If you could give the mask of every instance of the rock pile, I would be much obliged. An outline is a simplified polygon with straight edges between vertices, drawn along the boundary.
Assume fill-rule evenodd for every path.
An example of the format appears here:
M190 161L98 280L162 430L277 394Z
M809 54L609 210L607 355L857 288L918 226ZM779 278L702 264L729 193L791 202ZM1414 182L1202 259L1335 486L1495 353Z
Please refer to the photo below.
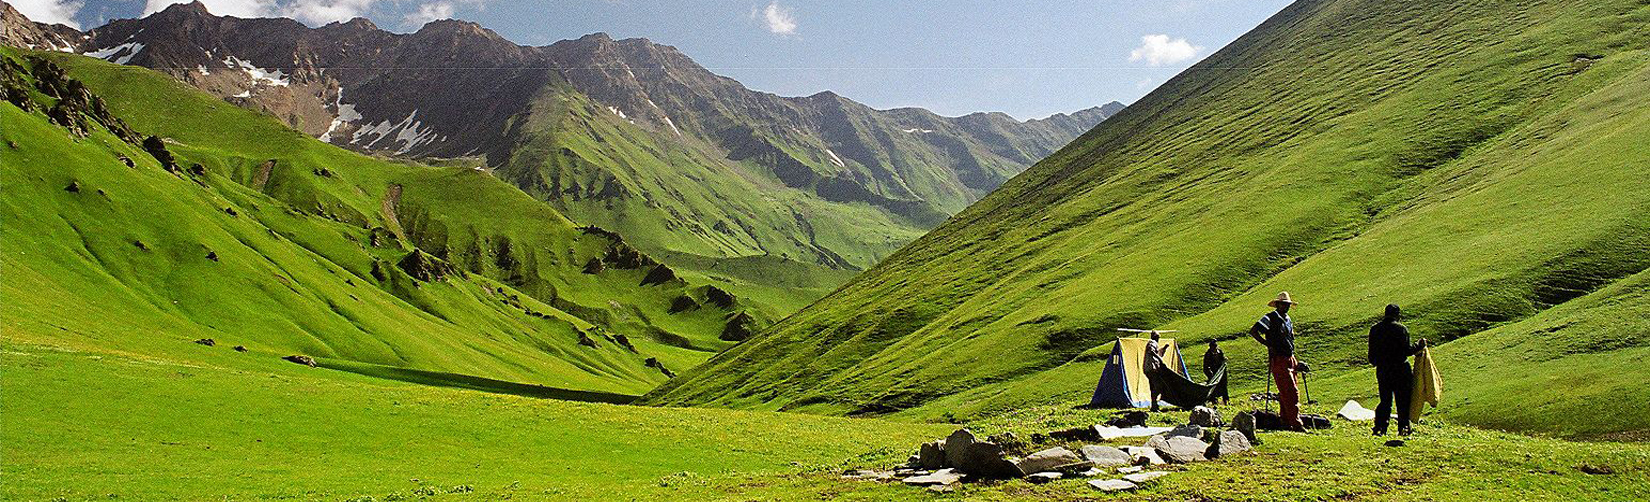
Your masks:
M1047 483L1071 477L1100 477L1113 472L1119 479L1092 479L1089 486L1102 491L1129 491L1168 475L1168 471L1146 469L1150 466L1193 463L1241 453L1253 448L1254 417L1240 414L1231 429L1216 429L1222 422L1218 413L1211 409L1193 410L1190 423L1173 428L1157 428L1142 446L1082 445L1076 451L1059 445L1016 457L1011 454L1023 451L1024 443L1010 433L981 440L969 429L959 429L945 438L921 444L903 468L889 471L857 470L843 473L845 479L899 481L905 484L943 492L952 491L956 484L968 481L1021 478L1031 483ZM1052 440L1070 442L1102 439L1102 431L1119 429L1118 423L1137 430L1145 423L1144 417L1129 413L1106 424L1033 434L1033 442Z

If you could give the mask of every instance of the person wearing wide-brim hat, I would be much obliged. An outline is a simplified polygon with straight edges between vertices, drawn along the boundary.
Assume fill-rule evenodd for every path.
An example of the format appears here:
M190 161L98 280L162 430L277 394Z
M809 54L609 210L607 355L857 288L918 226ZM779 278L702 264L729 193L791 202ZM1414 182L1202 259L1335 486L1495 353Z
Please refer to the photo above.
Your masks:
M1295 373L1298 367L1298 362L1295 357L1295 349L1293 325L1288 313L1295 303L1288 292L1284 291L1267 304L1275 310L1264 314L1249 330L1250 336L1267 347L1270 371L1278 389L1282 426L1292 430L1304 430L1299 414L1299 394L1296 386Z

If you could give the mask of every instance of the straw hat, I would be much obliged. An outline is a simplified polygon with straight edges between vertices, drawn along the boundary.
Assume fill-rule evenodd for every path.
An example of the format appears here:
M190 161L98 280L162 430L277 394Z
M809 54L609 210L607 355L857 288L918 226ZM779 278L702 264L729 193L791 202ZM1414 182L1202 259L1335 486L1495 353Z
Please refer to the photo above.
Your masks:
M1284 303L1292 305L1296 303L1291 299L1290 294L1286 291L1284 291L1279 293L1276 299L1269 302L1268 306L1276 308L1279 303Z

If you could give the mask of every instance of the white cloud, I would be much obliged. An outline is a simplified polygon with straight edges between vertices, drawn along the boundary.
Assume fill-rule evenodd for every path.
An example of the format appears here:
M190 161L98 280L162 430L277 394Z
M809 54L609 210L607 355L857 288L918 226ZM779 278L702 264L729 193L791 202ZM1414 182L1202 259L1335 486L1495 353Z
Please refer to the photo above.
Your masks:
M751 16L754 20L758 18L765 24L766 29L775 34L784 35L793 35L798 26L792 9L782 7L777 0L773 1L760 11L753 9Z
M340 22L364 15L377 0L296 0L287 4L282 10L283 14L310 25L320 25L332 22Z
M455 10L453 2L443 1L438 1L420 5L416 11L410 12L403 18L403 23L410 27L418 27L432 21L452 18Z
M57 0L7 0L23 15L33 21L48 24L64 24L72 27L79 28L78 24L73 18L83 5L83 1Z
M201 0L209 12L215 15L246 18L271 16L275 14L275 0ZM173 4L188 3L194 0L147 0L144 12L145 16L161 11Z
M1160 34L1142 36L1142 45L1136 48L1130 53L1129 61L1134 62L1144 61L1151 66L1160 66L1174 64L1190 60L1196 57L1201 50L1202 46L1194 46L1184 38L1171 39L1168 35Z

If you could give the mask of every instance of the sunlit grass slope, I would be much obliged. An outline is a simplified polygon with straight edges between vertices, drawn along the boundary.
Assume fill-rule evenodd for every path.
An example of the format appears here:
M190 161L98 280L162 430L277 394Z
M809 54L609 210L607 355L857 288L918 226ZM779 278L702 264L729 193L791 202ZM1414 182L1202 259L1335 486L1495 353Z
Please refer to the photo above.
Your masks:
M908 445L948 433L951 428L879 421L720 410L666 409L573 402L402 384L196 346L172 356L112 351L69 344L40 345L8 343L0 346L6 384L0 391L6 419L0 425L7 458L0 498L7 500L210 500L230 499L387 500L434 497L438 500L670 500L719 498L743 477L792 475L801 472L835 472L856 463L889 464L903 460Z
M603 235L584 232L557 212L484 173L464 168L436 168L371 159L314 141L266 117L221 102L147 70L63 55L49 56L109 103L112 113L142 134L161 136L178 160L178 172L168 172L147 152L97 126L83 139L45 118L4 103L0 171L4 187L0 216L6 223L0 254L6 280L0 283L7 333L26 327L38 336L168 352L199 338L213 338L221 351L243 344L262 357L306 354L364 371L375 366L419 371L371 370L381 375L449 382L460 376L573 390L637 395L665 379L664 372L642 363L653 356L675 371L689 367L730 343L716 339L731 311L709 306L688 312L668 313L672 300L683 295L703 299L704 289L679 280L642 286L649 269L610 266L597 273L583 273L587 262L623 245ZM442 279L415 278L397 264L416 251L456 268ZM9 49L0 54L27 69L35 65ZM637 351L621 346L618 335L625 335ZM36 93L43 109L54 99Z
M1650 163L1650 112L1641 103L1650 87L1650 7L1640 2L1392 2L1330 0L1298 2L814 306L650 394L648 401L841 413L906 411L914 416L974 415L1048 402L1085 402L1115 328L1167 326L1187 348L1209 339L1224 339L1240 384L1260 387L1262 349L1240 336L1280 289L1296 294L1303 355L1325 378L1361 367L1365 329L1389 302L1405 304L1415 334L1440 342L1447 378L1477 379L1555 371L1551 362L1495 355L1496 344L1468 335L1530 316L1640 272L1650 263ZM1650 420L1588 415L1563 431L1601 433L1650 429ZM1523 397L1461 395L1469 399L1557 400L1562 389L1531 385ZM1543 342L1565 347L1591 340L1563 330L1542 336ZM1623 359L1643 343L1610 344L1599 361ZM1650 379L1643 364L1610 367L1639 383ZM1487 420L1487 413L1462 413L1470 421Z

